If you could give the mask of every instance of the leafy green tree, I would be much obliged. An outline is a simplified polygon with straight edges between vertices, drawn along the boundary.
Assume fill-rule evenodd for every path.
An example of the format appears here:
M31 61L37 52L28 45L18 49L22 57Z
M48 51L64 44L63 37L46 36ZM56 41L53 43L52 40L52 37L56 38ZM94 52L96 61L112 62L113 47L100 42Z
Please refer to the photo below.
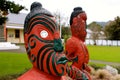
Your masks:
M65 43L67 38L68 39L69 38L71 34L70 27L66 27L68 26L64 27L66 26L62 27L62 38L65 39Z
M108 25L105 26L105 31L104 29L107 39L114 40L120 40L120 17L117 16L114 20L114 21L109 22Z
M71 35L71 32L69 27L62 27L62 36L67 35Z
M27 10L24 6L17 4L14 3L14 2L6 0L0 0L0 42L1 42L5 41L4 30L4 25L8 18L6 17L9 13L9 12L18 14L22 9L26 9Z
M23 6L18 4L15 4L14 2L6 0L0 0L0 26L1 24L2 26L3 22L4 24L7 19L6 14L7 16L9 12L18 14L22 9L27 9Z
M99 39L100 34L102 27L98 24L95 22L93 22L91 23L86 27L92 31L91 35L91 39L93 39L94 43L95 46L96 44L96 40Z

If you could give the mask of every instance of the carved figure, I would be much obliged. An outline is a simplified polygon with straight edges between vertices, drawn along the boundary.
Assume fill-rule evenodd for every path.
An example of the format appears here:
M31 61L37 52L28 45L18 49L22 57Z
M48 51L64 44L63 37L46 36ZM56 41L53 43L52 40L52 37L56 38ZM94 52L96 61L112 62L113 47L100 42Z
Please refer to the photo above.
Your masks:
M90 72L90 69L87 64L88 64L89 60L89 54L87 49L84 43L86 35L86 23L87 17L85 11L83 11L81 7L75 7L72 13L71 12L70 22L70 26L72 34L72 35L67 41L65 46L66 50L66 55L68 59L68 60L73 62L72 65L73 66L77 67L78 68L86 74L89 78L89 80L91 80L90 76L88 72Z
M87 78L83 72L82 72L77 68L73 66L68 66L68 61L66 57L63 52L63 48L59 34L58 27L54 19L54 16L47 10L43 8L42 9L42 4L38 2L33 2L31 6L31 10L29 14L26 17L24 25L24 34L25 46L27 53L28 56L30 60L33 65L32 69L31 69L27 72L18 78L18 80L67 80L67 78L65 77L67 74L73 79L83 79L87 80Z

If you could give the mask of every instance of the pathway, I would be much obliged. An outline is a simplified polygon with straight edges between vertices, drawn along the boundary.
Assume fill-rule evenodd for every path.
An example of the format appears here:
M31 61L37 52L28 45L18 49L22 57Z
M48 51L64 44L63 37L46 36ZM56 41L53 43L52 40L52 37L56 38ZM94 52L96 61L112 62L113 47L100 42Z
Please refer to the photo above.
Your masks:
M114 62L109 62L97 60L90 60L90 62L102 64L111 65L116 66L120 66L120 63Z

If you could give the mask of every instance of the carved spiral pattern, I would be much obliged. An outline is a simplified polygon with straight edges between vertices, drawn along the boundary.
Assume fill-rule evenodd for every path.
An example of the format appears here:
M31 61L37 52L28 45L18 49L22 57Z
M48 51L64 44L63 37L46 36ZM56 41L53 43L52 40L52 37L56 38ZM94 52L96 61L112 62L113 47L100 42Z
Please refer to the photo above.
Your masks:
M24 32L26 32L23 34L27 34L29 35L28 38L28 46L26 47L28 55L30 60L33 64L35 66L40 70L48 73L54 75L58 76L62 76L65 72L66 68L65 70L66 64L57 64L58 58L57 60L58 56L59 53L54 51L53 47L54 45L54 40L48 40L44 39L33 33L31 33L32 29L34 29L34 25L35 26L39 24L42 25L48 30L52 33L52 36L57 30L57 26L55 22L50 18L47 16L41 14L37 14L35 15L28 20L28 23L24 23L26 24L25 27L27 27ZM40 27L42 26L38 26L36 27ZM33 51L35 50L37 49L37 51Z

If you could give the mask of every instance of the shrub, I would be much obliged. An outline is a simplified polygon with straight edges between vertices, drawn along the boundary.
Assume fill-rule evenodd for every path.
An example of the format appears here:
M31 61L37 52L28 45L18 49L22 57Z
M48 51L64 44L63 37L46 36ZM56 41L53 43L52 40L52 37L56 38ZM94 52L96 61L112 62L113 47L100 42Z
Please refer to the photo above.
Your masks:
M95 70L99 69L103 69L102 68L101 66L98 66L94 64L90 64L90 66L94 68Z
M98 69L96 72L94 79L95 80L112 80L112 76L107 70L103 69Z
M120 80L120 74L115 76L114 76L113 80Z
M115 68L117 69L119 74L120 74L120 66L116 66Z

